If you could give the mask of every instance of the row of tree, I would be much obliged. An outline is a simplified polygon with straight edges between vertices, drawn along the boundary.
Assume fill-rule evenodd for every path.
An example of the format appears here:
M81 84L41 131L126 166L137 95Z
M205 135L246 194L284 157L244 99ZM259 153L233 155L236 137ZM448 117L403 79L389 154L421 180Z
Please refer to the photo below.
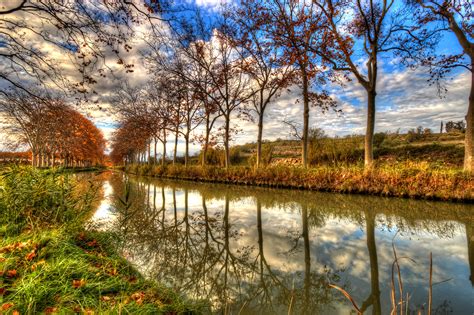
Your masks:
M0 101L0 106L6 122L6 132L12 136L12 144L28 147L31 152L31 162L33 166L46 167L60 165L68 167L97 165L103 163L104 159L105 141L102 133L91 121L59 99L43 97L41 101L26 94L20 94Z
M373 166L373 141L375 124L377 85L379 73L379 60L384 56L400 59L401 64L411 67L419 66L428 67L432 82L438 84L439 92L443 91L443 80L452 69L461 67L473 73L474 48L472 20L473 16L472 5L467 1L397 1L393 0L371 1L318 0L308 1L274 0L243 0L239 4L223 6L217 15L207 16L199 10L170 18L169 27L151 27L146 41L149 45L145 55L147 67L154 78L150 85L141 90L126 88L126 97L121 97L118 108L121 118L121 127L114 138L113 153L115 160L133 160L147 150L149 157L151 144L161 140L165 151L167 133L174 133L176 147L179 136L184 136L187 149L191 132L201 124L206 127L200 139L203 145L202 163L205 163L208 147L220 140L225 150L225 166L230 166L230 140L238 127L231 123L231 117L242 116L256 120L258 125L257 148L257 167L260 163L265 111L285 89L297 87L303 104L302 131L302 162L305 167L308 163L309 118L311 105L320 108L323 112L332 109L337 110L336 103L325 89L326 83L340 83L355 78L367 93L367 122L365 140L365 166ZM472 171L474 167L473 150L474 93L472 88L466 117L465 170ZM456 55L437 55L436 46L446 33L453 33L464 51ZM216 120L222 121L222 127L216 130ZM184 160L188 160L188 148ZM141 140L127 141L131 138Z
M228 4L211 14L194 9L194 13L166 0L136 2L127 0L91 1L86 4L79 1L23 0L7 4L0 9L2 51L0 59L7 67L0 68L1 98L9 97L11 90L20 90L34 98L39 96L32 88L31 82L47 88L53 87L87 94L93 85L105 75L110 54L115 54L127 73L134 70L121 57L131 49L129 39L134 29L133 24L147 24L150 33L146 41L149 45L146 57L150 71L159 79L172 77L173 81L164 81L165 90L153 94L160 94L160 103L171 103L173 107L180 107L186 104L197 103L201 111L210 113L209 118L204 114L201 122L208 129L203 136L204 153L214 139L222 141L226 154L226 165L230 165L229 148L232 133L237 128L230 120L235 115L252 115L258 122L258 162L260 154L265 112L274 99L286 88L297 87L301 90L300 100L303 104L302 161L305 166L308 162L308 141L310 106L314 105L326 111L336 105L324 89L327 82L342 82L346 79L355 79L367 93L367 123L365 139L365 165L371 167L373 163L373 139L375 124L377 81L379 74L379 60L384 57L399 58L400 64L411 67L422 66L427 68L432 81L443 91L442 82L453 69L460 68L473 74L474 46L472 20L473 16L472 3L464 0L320 0L304 1L282 0L243 0L238 3ZM474 103L472 83L466 120L465 163L464 169L473 171ZM439 54L436 46L445 34L457 41L463 51ZM56 49L71 58L72 64L64 67L51 57L51 49ZM170 119L166 119L166 126L157 128L170 133L178 118L176 114ZM80 79L73 83L67 75L73 69L80 74ZM218 133L214 132L216 119L222 120L223 124ZM147 142L151 143L157 137L149 135ZM153 82L152 89L158 89L160 85ZM171 101L169 94L181 101ZM130 117L124 117L121 125Z

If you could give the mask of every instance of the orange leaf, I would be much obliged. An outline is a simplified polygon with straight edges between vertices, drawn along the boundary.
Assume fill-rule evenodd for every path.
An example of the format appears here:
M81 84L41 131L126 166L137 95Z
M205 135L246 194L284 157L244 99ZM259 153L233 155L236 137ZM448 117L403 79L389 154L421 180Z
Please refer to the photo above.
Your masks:
M19 311L15 310L12 312L12 315L20 315Z
M87 245L90 247L96 247L98 244L97 240L93 239L92 241L87 242Z
M31 252L26 255L25 259L29 261L31 261L35 256L36 258L36 254L34 248Z
M73 288L78 288L83 287L86 283L87 282L83 279L79 279L81 280L73 280L72 284Z
M9 309L15 305L12 303L4 303L1 308L1 310L5 311Z
M111 300L111 297L107 296L102 296L101 299L102 301L106 302Z
M145 293L143 292L137 292L131 295L131 299L135 301L136 304L141 305L143 302L144 297L145 299Z
M44 311L45 314L51 314L57 312L57 307L47 307Z
M8 277L12 278L17 276L17 270L13 269L14 270L8 270L7 273L7 277Z

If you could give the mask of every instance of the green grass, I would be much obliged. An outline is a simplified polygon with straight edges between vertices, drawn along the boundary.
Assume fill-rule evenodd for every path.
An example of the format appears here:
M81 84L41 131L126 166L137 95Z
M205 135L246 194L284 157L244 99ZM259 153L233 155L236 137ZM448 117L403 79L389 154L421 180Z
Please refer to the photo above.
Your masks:
M61 313L72 313L76 312L150 314L173 313L184 313L192 310L175 293L150 281L146 281L129 263L118 255L110 244L111 238L103 233L85 232L73 233L64 229L49 229L44 231L24 233L16 237L6 237L0 242L1 268L0 286L3 291L0 297L0 305L7 305L10 312L16 310L23 314L35 314L54 310Z
M84 184L57 170L36 170L29 167L4 168L0 183L0 314L75 313L95 314L99 313L116 314L170 314L199 312L200 307L195 306L170 290L154 282L146 280L125 260L117 253L120 247L118 238L108 233L83 229L84 221L90 216L94 200L92 196L97 189L92 182Z

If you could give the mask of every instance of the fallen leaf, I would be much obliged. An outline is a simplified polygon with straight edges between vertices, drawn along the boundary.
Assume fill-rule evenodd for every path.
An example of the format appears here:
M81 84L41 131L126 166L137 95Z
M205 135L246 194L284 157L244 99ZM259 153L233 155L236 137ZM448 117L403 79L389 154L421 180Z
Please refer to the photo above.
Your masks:
M46 263L45 260L41 260L39 261L36 263L35 263L31 266L31 270L34 271L35 271L37 267L45 264Z
M145 293L143 292L136 292L130 296L133 301L135 301L136 304L141 305L143 302L144 297L145 299Z
M35 256L36 258L36 253L34 248L31 252L26 255L25 259L29 261L31 261Z
M87 242L87 245L90 247L96 247L98 244L97 240L93 239L92 241Z
M12 278L17 276L17 270L13 269L14 270L8 270L7 273L7 277Z
M93 315L94 313L95 312L91 309L85 309L83 312L83 314L88 315Z
M5 294L6 292L6 288L0 288L0 296Z
M20 312L16 310L15 309L12 313L12 315L20 315Z
M5 311L9 309L15 305L12 303L4 303L1 308L1 310Z
M111 300L111 297L107 296L103 296L102 295L101 300L106 302Z
M0 257L0 262L2 262L6 261L6 259L2 257Z
M86 283L87 282L83 279L79 279L81 280L73 280L72 284L73 288L78 288L83 287Z
M45 314L52 314L56 312L57 312L58 308L57 310L57 307L47 307L44 311Z

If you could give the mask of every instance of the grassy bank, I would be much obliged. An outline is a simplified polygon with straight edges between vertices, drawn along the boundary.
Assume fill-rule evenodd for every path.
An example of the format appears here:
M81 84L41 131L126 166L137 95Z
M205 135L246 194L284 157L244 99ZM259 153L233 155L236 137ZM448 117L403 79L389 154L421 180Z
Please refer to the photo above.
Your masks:
M59 173L54 170L35 170L28 167L3 170L0 180L0 314L73 313L95 314L100 313L135 313L146 314L169 313L192 313L193 307L170 290L155 283L144 279L125 259L121 258L117 251L119 241L115 235L84 228L84 222L90 217L97 189L93 183L79 183L64 173Z
M386 164L378 167L371 171L364 171L363 166L319 166L306 169L298 166L269 166L265 168L258 169L242 166L237 166L227 169L213 166L207 167L195 166L169 165L165 167L149 165L130 165L126 167L125 171L132 174L167 178L224 183L264 186L280 188L292 188L345 193L353 193L389 196L470 202L474 202L474 178L470 175L456 169L446 168L434 168L426 163L399 163L394 165Z

